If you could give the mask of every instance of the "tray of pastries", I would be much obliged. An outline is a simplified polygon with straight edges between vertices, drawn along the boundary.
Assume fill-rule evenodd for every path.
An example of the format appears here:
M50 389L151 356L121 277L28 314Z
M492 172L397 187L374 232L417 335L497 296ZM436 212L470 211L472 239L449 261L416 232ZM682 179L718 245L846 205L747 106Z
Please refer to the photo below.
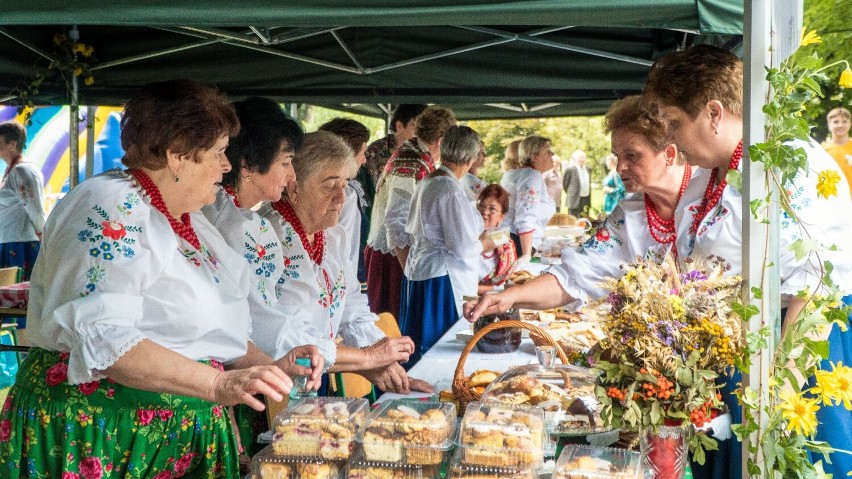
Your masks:
M342 461L331 461L318 458L289 456L284 456L277 454L271 445L263 449L252 458L252 479L339 479L342 466Z
M303 457L312 457L333 460L344 460L349 458L353 451L356 437L360 432L366 419L368 404L366 400L361 398L309 397L300 399L292 403L289 408L281 412L273 421L273 436L272 445L274 453L281 455Z
M373 461L366 459L363 450L358 452L349 460L345 477L347 479L442 479L441 470L445 465L450 452L446 451L441 453L441 463L436 465L426 465Z
M448 479L537 479L535 468L530 466L484 466L465 463L462 449L457 451L450 463L447 473Z
M512 368L492 382L483 395L483 402L496 401L501 403L534 406L541 408L544 412L547 429L553 434L564 436L580 436L607 431L600 417L601 405L595 397L595 378L587 369L570 365L558 365L550 367L535 364Z
M510 404L473 402L468 405L461 425L458 442L462 463L468 465L496 467L521 467L536 466L541 463L546 439L543 412L540 408Z
M365 459L369 461L389 462L422 465L436 465L442 462L446 452L452 447L455 432L456 418L456 408L453 404L430 401L414 401L403 399L398 399L385 402L369 414L363 432L358 438L362 445Z
M565 448L557 461L552 479L643 479L640 453L624 449L606 448L598 448L586 446L573 445Z

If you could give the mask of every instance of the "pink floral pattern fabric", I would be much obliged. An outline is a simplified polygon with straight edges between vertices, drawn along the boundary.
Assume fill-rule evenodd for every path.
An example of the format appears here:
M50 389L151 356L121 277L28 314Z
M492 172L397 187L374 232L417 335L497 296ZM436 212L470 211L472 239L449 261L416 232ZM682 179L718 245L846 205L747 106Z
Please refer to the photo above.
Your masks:
M132 477L162 479L186 477L216 479L239 477L236 447L226 409L219 405L191 397L147 392L123 386L107 378L73 386L67 383L68 354L35 349L22 364L18 382L11 390L0 412L0 478L54 477L64 479L104 479ZM206 361L211 366L221 368L221 363Z

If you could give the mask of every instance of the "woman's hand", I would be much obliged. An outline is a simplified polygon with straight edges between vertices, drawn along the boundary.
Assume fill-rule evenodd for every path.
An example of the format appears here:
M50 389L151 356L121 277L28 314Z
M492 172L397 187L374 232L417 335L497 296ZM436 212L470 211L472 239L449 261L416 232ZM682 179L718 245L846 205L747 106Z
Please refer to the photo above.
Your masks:
M273 365L266 366L254 366L249 368L224 371L219 372L213 382L211 396L214 402L227 406L243 403L258 411L263 411L265 407L264 403L253 396L262 394L277 402L283 400L284 395L289 394L293 384L289 377L277 366Z
M382 391L402 394L406 394L410 393L410 380L405 370L399 364L395 363L387 367L357 372L366 378Z
M368 357L368 365L367 369L374 369L383 368L401 362L406 362L414 351L415 346L412 340L408 336L397 338L390 338L386 337L370 346L363 348Z
M514 300L508 296L507 291L491 294L484 294L475 300L467 302L463 305L463 313L465 318L470 322L475 322L482 314L494 314L503 313L511 309L514 304Z
M289 377L298 376L303 376L307 377L305 388L308 390L317 390L321 384L321 378L324 367L324 359L315 345L304 345L295 347L284 356L274 363L285 372ZM311 367L300 366L295 363L297 358L310 358Z

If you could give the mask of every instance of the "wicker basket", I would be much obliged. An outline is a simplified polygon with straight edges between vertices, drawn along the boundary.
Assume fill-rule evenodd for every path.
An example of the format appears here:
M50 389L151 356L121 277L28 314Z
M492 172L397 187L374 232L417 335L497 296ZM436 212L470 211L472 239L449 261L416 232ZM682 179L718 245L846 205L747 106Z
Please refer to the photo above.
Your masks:
M468 387L464 370L466 359L478 341L490 332L499 329L517 328L530 330L531 334L537 334L544 341L538 346L555 346L558 357L564 364L568 364L568 360L564 352L546 331L532 324L515 320L503 320L489 325L483 328L473 336L462 352L454 374L452 387L453 395L458 404L459 415L463 415L468 403L480 400L482 396Z
M556 340L549 336L546 338L536 333L532 332L528 335L536 346L547 346L555 343L556 347L562 351L572 364L581 358L583 354L582 350L571 346L564 342Z

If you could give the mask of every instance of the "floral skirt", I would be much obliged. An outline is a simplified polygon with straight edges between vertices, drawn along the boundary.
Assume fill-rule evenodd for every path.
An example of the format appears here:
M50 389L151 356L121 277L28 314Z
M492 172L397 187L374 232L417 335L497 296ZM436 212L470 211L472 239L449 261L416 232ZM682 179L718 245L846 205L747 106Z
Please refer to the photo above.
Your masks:
M67 383L67 354L33 349L22 364L18 378L0 412L0 478L46 478L69 479L142 478L168 479L180 477L207 478L239 478L238 457L229 417L224 407L193 397L148 392L123 386L107 379L72 386Z

